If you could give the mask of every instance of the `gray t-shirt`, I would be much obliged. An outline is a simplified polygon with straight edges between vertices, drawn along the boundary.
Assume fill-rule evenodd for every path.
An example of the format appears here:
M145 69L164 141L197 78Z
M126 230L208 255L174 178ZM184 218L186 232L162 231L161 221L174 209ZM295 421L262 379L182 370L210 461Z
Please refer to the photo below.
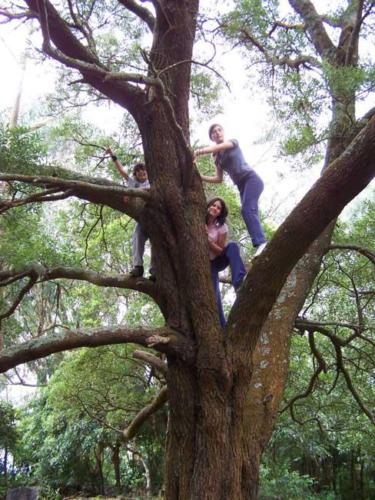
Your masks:
M232 180L236 185L240 184L242 180L248 176L253 170L246 162L237 140L231 138L230 142L232 142L234 146L232 148L221 151L215 155L215 164L219 166L224 171L228 173Z

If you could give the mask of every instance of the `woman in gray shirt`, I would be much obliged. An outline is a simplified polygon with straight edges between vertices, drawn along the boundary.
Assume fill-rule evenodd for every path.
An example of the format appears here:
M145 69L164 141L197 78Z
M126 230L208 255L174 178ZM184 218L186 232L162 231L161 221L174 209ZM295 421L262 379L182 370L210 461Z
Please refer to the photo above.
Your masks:
M201 175L202 180L211 183L221 183L223 180L223 171L227 172L240 191L241 204L241 212L254 246L257 250L255 255L259 255L267 243L259 218L258 201L264 187L263 181L252 168L248 165L243 156L237 140L233 139L229 140L225 140L223 127L218 124L212 124L209 129L209 137L216 144L195 150L195 157L210 154L214 156L216 168L216 176L211 176Z

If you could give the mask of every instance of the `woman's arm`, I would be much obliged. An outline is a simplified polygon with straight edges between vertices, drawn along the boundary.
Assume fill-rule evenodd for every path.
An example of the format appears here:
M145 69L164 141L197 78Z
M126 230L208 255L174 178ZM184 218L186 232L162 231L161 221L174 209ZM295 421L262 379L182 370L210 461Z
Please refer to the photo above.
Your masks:
M195 157L196 157L209 154L214 154L224 150L233 148L234 146L233 142L229 140L218 144L213 144L213 145L202 148L197 149L194 153Z
M213 183L221 183L223 180L223 170L217 164L216 167L216 175L214 176L210 176L202 175L201 173L201 179L206 182Z
M220 144L216 144L199 149L194 152L195 157L210 154L214 155L221 151L235 147L232 141L226 141ZM223 180L223 171L221 167L216 164L216 176L211 176L201 175L201 179L206 182L213 183L221 183Z
M129 176L121 163L118 159L116 155L115 155L110 147L109 147L106 149L106 153L110 155L112 160L121 176L127 181L129 181Z

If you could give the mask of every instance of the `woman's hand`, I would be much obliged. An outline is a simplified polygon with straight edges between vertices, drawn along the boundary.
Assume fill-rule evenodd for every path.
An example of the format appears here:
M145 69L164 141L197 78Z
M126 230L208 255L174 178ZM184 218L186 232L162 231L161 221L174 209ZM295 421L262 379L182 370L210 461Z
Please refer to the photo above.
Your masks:
M194 151L194 158L198 158L196 157L204 155L206 154L210 154L209 153L206 149L207 148L200 148Z

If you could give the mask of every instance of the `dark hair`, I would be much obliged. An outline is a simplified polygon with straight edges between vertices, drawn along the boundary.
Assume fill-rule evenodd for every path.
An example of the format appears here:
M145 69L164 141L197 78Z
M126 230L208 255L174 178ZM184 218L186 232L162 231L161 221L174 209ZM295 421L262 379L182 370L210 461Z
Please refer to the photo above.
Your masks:
M133 170L133 176L136 176L136 173L140 170L146 170L146 167L144 163L138 163L134 165Z
M217 123L213 123L209 128L208 134L211 141L211 137L213 129L217 126L221 127L222 129L222 126L221 125Z
M216 220L218 225L222 226L226 221L229 212L227 206L225 202L222 198L218 197L216 197L212 199L207 203L207 209L211 206L218 200L221 204L221 211L219 215ZM206 213L206 225L208 222L208 213Z

